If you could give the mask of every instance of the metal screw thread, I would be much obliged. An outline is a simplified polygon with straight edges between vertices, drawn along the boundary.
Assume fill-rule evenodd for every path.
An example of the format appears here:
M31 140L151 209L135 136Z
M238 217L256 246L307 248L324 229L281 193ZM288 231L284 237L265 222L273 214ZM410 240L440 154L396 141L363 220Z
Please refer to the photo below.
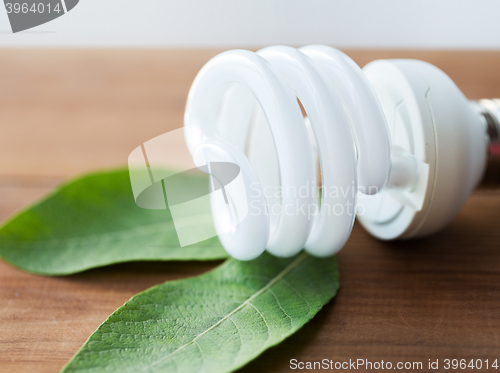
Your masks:
M500 99L482 99L473 103L481 116L481 119L485 126L486 136L488 143L488 158L485 173L481 185L483 187L500 187Z

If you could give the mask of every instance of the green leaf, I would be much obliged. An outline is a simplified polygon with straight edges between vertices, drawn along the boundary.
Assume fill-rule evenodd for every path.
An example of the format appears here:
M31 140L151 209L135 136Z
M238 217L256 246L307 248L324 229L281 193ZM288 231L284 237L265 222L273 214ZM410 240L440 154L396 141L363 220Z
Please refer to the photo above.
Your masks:
M228 257L216 237L197 244L185 247L180 247L169 210L147 210L139 207L135 204L127 169L91 174L68 183L40 202L22 212L6 223L0 230L0 256L12 264L26 271L49 275L61 275L74 273L88 269L120 262L152 260L210 260ZM206 182L202 177L186 176L188 182L198 183Z
M62 372L190 372L226 372L235 370L256 357L270 347L279 343L302 327L336 294L339 286L339 276L335 258L315 258L303 253L293 258L281 259L265 254L252 262L242 262L232 259L210 272L194 278L164 283L135 296L106 320L65 367Z

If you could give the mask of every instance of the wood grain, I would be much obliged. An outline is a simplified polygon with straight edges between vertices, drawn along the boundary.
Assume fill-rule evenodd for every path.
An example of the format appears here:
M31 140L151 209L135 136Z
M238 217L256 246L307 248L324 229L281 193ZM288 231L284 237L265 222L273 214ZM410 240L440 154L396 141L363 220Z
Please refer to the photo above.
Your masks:
M448 229L431 238L408 242L384 243L371 238L357 225L348 244L338 256L342 277L340 294L317 317L284 343L272 349L242 370L249 372L290 371L289 360L316 361L326 358L336 361L364 358L374 361L423 361L448 358L479 358L500 359L500 192L477 191ZM142 142L181 125L185 101L191 83L200 67L219 51L161 50L2 50L0 61L0 219L5 220L17 210L37 199L63 180L91 169L124 165L130 151ZM49 278L27 274L0 261L0 372L57 372L107 316L136 293L167 280L196 275L214 267L217 263L131 263L93 270L73 276ZM500 52L408 51L348 51L361 66L376 58L416 58L431 62L447 72L469 98L500 97Z

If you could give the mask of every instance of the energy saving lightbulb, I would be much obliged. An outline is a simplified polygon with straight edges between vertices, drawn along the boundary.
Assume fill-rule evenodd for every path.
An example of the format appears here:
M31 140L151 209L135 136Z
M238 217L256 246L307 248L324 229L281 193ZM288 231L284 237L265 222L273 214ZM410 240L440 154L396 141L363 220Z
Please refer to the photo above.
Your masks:
M201 69L190 90L185 111L185 136L188 148L198 168L213 162L228 162L238 165L243 187L226 190L225 201L235 205L232 210L236 216L244 199L246 218L239 219L236 228L218 237L230 255L243 260L253 259L266 250L275 255L286 257L294 255L303 249L316 256L329 256L339 251L348 239L356 216L371 235L384 240L405 239L429 235L441 229L453 219L486 173L499 176L500 100L469 101L446 74L431 64L415 60L377 60L360 69L346 54L328 46L314 45L297 49L283 46L268 47L258 51L235 50L222 53L212 59ZM212 214L215 226L222 224L224 207L218 198L212 200Z

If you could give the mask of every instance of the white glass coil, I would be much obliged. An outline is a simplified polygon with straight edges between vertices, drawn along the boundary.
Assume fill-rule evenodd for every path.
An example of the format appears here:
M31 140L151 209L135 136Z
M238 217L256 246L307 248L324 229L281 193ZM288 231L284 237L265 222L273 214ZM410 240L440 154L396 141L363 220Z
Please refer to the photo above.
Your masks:
M357 64L345 54L331 47L315 45L297 49L284 46L269 47L258 51L234 50L222 53L212 59L201 69L190 90L185 113L186 141L197 167L212 161L229 161L239 165L245 182L246 196L229 196L233 199L245 198L249 214L231 233L220 236L222 244L233 257L245 260L255 258L266 249L276 256L293 256L303 248L314 255L324 256L332 255L343 247L350 234L355 216L356 197L358 192L370 194L381 190L388 181L391 162L391 147L385 117L372 87ZM317 194L318 162L321 173L322 196ZM218 217L222 210L212 205L215 224L224 220ZM312 206L318 207L313 217L304 211ZM281 195L266 192L277 188L281 190ZM299 99L307 115L305 119L297 100ZM282 209L274 209L273 203L278 203ZM250 160L245 154L251 148ZM344 206L334 211L331 206Z

